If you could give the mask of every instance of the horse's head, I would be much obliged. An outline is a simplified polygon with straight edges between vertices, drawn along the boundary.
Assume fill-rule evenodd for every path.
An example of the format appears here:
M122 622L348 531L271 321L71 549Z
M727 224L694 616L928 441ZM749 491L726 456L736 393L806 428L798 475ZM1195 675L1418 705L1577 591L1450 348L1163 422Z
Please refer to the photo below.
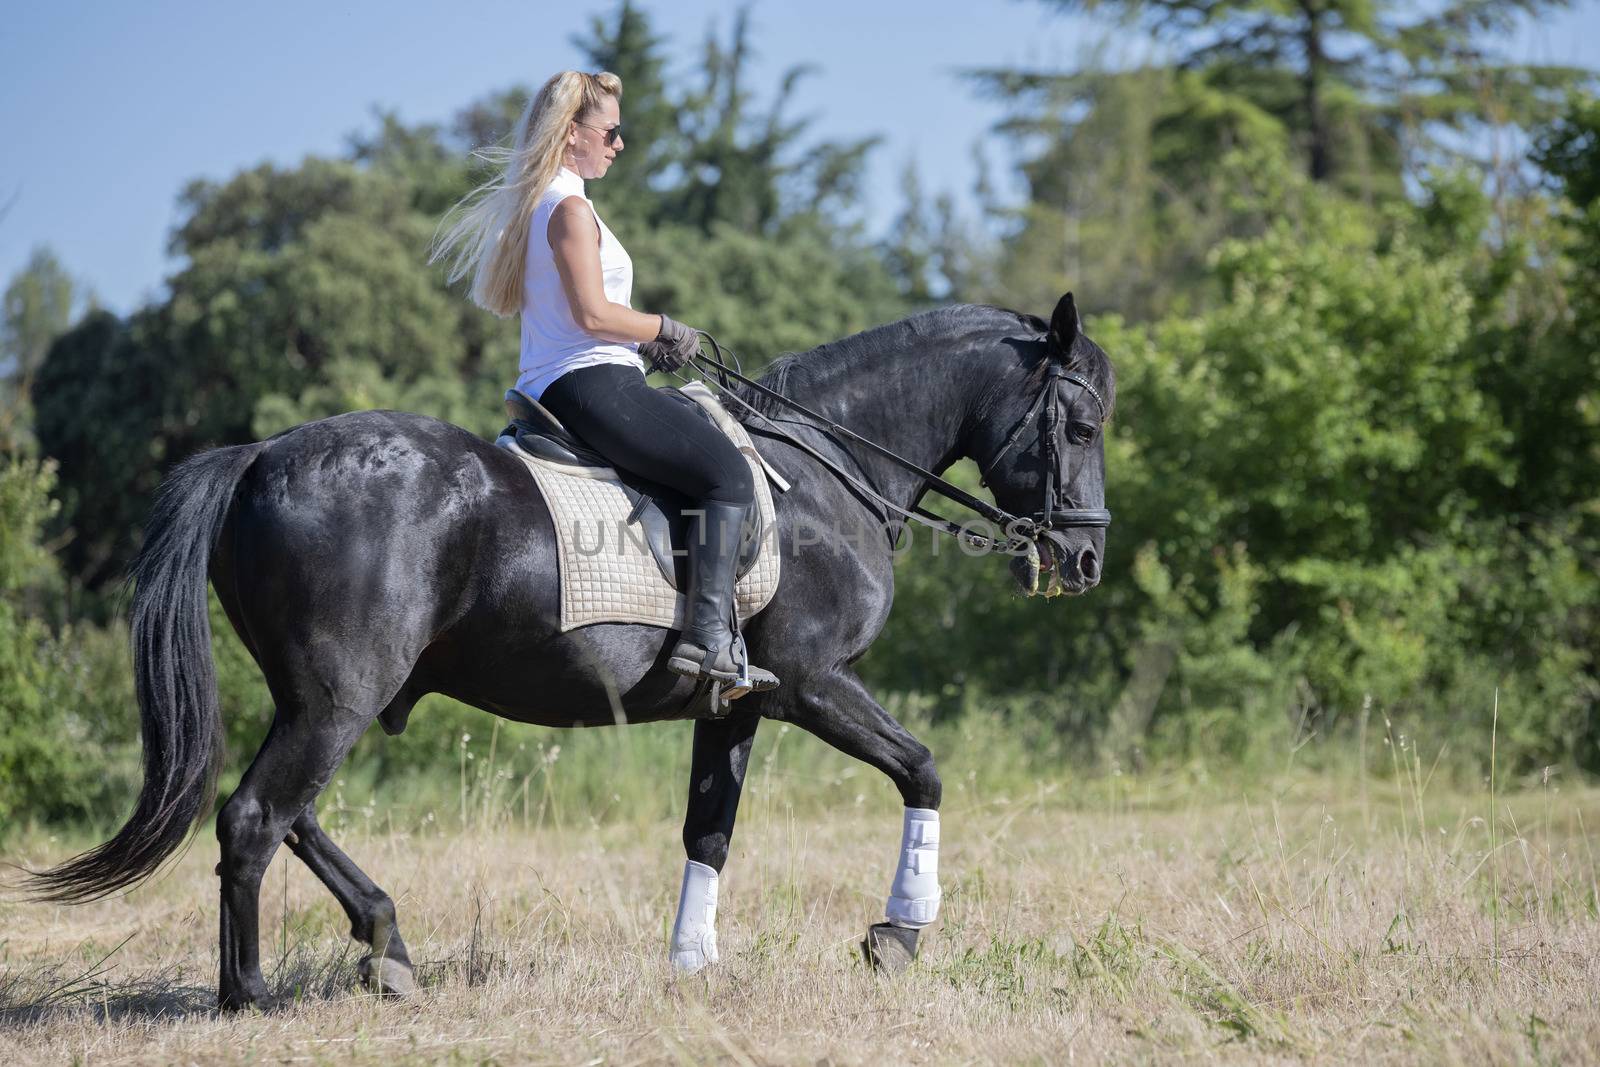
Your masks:
M978 465L999 507L1050 526L1038 540L1038 573L1024 557L1014 560L1012 570L1024 592L1081 594L1100 582L1106 526L1103 428L1115 402L1115 375L1107 355L1083 333L1072 293L1059 300L1044 337L1007 340L1022 353L1022 375L1010 374L989 398L972 432L968 454Z

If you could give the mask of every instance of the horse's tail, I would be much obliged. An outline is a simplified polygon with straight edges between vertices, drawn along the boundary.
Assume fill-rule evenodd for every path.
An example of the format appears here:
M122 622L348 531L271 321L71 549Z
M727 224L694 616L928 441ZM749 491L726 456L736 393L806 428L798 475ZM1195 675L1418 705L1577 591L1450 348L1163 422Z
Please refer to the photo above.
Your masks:
M135 809L123 827L108 841L57 866L28 876L35 898L73 903L93 900L147 879L184 841L193 825L211 809L224 750L209 627L207 583L210 553L226 519L238 483L265 446L265 442L209 450L188 459L171 472L161 485L141 548L130 567L126 581L133 586L130 629L143 747L143 782Z

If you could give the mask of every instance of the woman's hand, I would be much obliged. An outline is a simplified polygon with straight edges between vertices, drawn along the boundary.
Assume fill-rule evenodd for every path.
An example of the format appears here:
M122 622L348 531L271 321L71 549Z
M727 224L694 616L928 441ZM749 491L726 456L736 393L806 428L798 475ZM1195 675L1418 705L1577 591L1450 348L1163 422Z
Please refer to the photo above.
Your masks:
M676 368L670 367L671 349L665 342L649 341L640 344L638 353L650 372L667 372Z
M676 371L687 365L700 351L700 333L662 313L660 330L655 340L641 345L639 354L646 359L652 371L663 372Z

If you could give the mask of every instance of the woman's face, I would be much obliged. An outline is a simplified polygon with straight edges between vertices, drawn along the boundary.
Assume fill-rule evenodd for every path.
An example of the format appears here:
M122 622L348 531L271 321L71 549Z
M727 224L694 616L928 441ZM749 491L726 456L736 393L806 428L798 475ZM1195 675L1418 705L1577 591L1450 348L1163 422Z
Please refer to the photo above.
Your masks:
M600 178L605 175L615 157L625 146L620 132L613 133L621 124L619 102L615 97L605 96L598 109L580 115L570 126L564 163L586 180Z

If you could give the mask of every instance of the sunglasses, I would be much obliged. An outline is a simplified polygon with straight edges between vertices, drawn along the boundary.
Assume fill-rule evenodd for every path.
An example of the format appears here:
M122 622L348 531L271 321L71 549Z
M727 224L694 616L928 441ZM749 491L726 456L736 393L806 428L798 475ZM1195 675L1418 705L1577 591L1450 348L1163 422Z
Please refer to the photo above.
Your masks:
M578 124L603 133L602 142L605 147L612 147L621 135L622 124L607 128L598 126L578 120L572 120Z

